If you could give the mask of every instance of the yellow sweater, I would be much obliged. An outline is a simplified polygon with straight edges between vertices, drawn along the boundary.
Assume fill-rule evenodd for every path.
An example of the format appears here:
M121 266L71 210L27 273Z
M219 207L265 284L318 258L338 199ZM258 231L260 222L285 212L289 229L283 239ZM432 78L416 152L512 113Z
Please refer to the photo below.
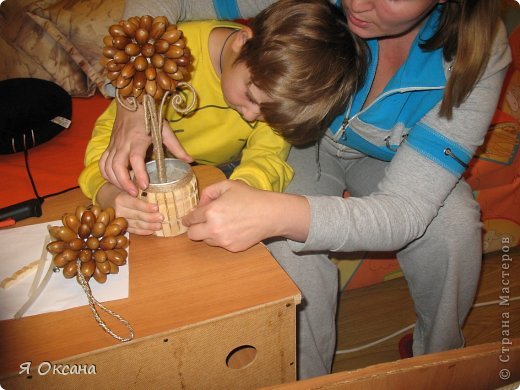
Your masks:
M282 192L293 177L293 171L286 161L290 146L265 123L261 122L251 123L244 120L239 114L225 103L220 84L220 80L212 66L208 48L209 34L214 27L238 27L230 22L210 21L180 23L178 28L183 31L192 54L194 70L190 82L197 92L199 100L196 110L183 118L169 106L165 116L180 142L197 163L209 165L218 165L240 159L240 163L231 175L231 179L239 179L256 188ZM93 199L102 185L106 182L101 175L98 165L99 159L109 143L116 114L116 105L114 100L102 115L96 121L91 140L87 146L85 158L85 167L79 178L79 185L86 196Z

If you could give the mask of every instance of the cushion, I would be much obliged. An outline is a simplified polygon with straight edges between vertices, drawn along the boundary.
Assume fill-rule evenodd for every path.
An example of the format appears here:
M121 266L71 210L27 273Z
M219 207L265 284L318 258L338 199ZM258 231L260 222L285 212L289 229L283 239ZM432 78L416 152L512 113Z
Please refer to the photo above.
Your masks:
M36 77L55 82L71 94L75 96L89 96L95 91L95 85L90 86L87 78L80 68L56 40L30 18L26 14L23 6L26 1L18 2L3 2L0 17L0 35L2 48L6 49L0 57L0 79L20 77ZM13 51L18 54L12 55Z
M121 19L125 0L41 0L37 1L22 0L3 3L0 15L0 48L3 54L0 59L0 79L23 77L35 77L55 82L73 96L83 97L92 96L98 86L104 94L103 85L105 81L103 74L103 68L99 63L103 47L103 37L108 34L108 27Z
M27 15L61 46L69 55L71 60L80 68L87 77L90 95L97 86L103 94L106 79L103 73L104 69L99 62L103 48L103 37L107 35L109 26L120 21L123 12L124 0L106 0L102 1L84 0L41 0L35 2L28 7Z
M0 53L3 53L0 57L0 72L3 78L30 77L45 79L49 79L50 77L49 73L38 63L31 58L31 57L21 50L17 50L17 48L8 42L5 38L0 35Z

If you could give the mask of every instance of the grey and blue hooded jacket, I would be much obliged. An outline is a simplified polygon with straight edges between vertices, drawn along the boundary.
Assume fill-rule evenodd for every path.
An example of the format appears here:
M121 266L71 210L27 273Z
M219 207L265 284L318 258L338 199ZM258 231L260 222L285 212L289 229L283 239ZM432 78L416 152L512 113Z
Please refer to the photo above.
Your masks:
M423 234L457 184L477 147L482 144L496 108L503 80L511 59L511 55L504 25L500 23L486 68L470 94L460 106L454 108L451 120L438 115L446 81L449 77L451 63L444 60L441 50L425 52L418 44L436 31L440 13L437 7L422 27L409 52L408 58L388 83L382 93L369 106L363 107L373 81L378 60L378 40L367 41L372 57L365 83L351 100L344 113L335 119L321 142L328 142L341 152L342 158L373 158L389 162L375 192L367 196L344 198L329 196L307 196L311 210L310 230L305 243L290 242L294 251L318 250L345 251L371 250L376 251L398 250ZM294 167L297 176L298 168Z
M421 121L442 99L446 80L446 66L449 74L449 64L444 62L442 50L424 51L419 47L419 43L428 40L436 31L440 13L437 7L420 31L413 44L408 58L389 82L379 97L366 108L361 108L368 95L375 73L378 60L378 41L374 39L367 41L371 55L371 59L366 82L352 100L343 115L338 116L329 128L337 141L372 157L386 161L392 159L401 143L405 142L412 148L457 176L461 175L472 156L472 151L462 144L444 134L434 126L430 126Z

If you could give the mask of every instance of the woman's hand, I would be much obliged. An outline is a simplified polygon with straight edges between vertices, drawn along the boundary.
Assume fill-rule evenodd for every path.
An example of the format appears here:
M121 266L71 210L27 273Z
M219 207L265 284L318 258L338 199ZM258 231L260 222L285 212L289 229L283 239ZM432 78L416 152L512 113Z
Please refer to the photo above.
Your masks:
M152 234L156 231L159 231L162 227L163 216L159 212L158 205L149 203L145 201L131 196L114 185L110 183L106 183L100 189L96 197L97 203L104 209L108 207L114 207L117 216L126 218L128 222L128 231L133 234L146 235Z
M144 189L148 186L149 182L145 167L145 159L146 153L151 143L151 135L146 134L144 119L144 107L139 103L137 111L130 111L121 106L118 101L115 121L109 145L101 157L99 163L100 171L104 178L117 187L125 191L132 196L137 196L138 191L130 176L129 169L133 169L138 187ZM193 160L181 145L169 126L168 122L164 120L162 130L163 143L174 156L186 162L192 162Z
M182 219L183 224L188 227L188 237L193 240L203 241L212 246L219 246L233 252L243 251L263 240L270 237L281 236L301 241L306 239L309 226L309 206L307 200L300 196L257 190L240 181L226 180L206 188L202 193L198 207Z

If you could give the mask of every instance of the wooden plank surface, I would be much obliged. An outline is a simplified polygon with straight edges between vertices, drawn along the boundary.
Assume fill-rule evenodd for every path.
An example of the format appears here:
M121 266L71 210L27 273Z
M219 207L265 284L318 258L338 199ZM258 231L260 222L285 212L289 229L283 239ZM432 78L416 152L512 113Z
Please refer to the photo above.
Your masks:
M299 292L297 288L264 247L260 244L244 252L234 253L189 240L186 235L168 238L130 235L130 284L129 299L108 302L107 306L128 320L135 330L136 339L242 311L260 305L293 297L295 303L299 303ZM35 364L44 361L52 361L114 345L118 343L98 326L88 306L58 312L27 317L17 320L0 321L0 373L18 371L21 363L31 361ZM78 189L46 200L43 206L44 217L27 220L23 224L38 223L58 219L66 212L73 212L78 204L89 204ZM223 179L222 173L213 167L199 166L194 169L201 188ZM117 333L125 334L126 328L105 316L107 323Z
M338 315L338 350L351 349L365 345L387 336L414 323L416 319L413 305L405 278L400 278L362 288L348 291L341 294ZM463 332L467 347L502 340L502 316L506 309L510 312L509 331L512 337L520 337L520 300L510 302L507 307L496 304L473 307L464 325ZM520 247L515 247L508 252L514 261L505 263L502 260L502 251L484 255L480 279L475 304L497 301L502 294L503 282L510 283L511 298L520 296ZM357 369L376 364L400 359L398 345L400 338L414 330L409 330L374 346L350 353L336 355L333 367L333 372ZM509 272L509 279L502 281L502 271ZM509 267L506 271L501 268L503 264Z
M266 387L270 389L334 389L367 390L375 389L382 390L397 390L410 388L417 389L495 389L520 380L520 339L515 339L512 346L508 345L506 352L501 342L478 345L461 349L453 350L370 366L362 369L341 372L283 385Z

